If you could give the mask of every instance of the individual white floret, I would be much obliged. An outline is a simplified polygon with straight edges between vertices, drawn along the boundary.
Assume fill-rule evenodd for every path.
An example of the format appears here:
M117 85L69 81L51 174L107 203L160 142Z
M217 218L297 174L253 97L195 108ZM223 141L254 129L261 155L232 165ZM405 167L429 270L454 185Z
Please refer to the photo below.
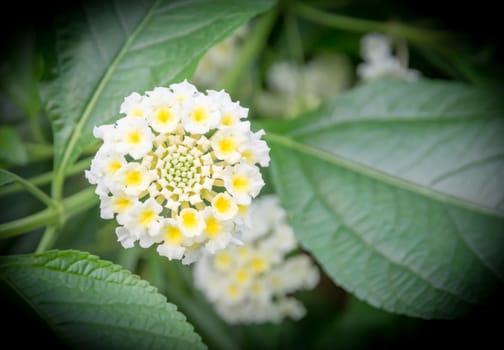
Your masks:
M128 154L135 159L139 159L152 150L153 146L154 135L148 125L147 120L143 118L127 117L117 120L117 128L116 130L119 136L116 147L117 151L123 154Z
M168 88L162 87L158 87L147 93L148 97L148 102L147 119L153 130L163 135L174 131L178 127L180 119L180 104L176 99L176 95Z
M264 184L261 173L257 167L242 162L230 167L224 169L222 173L225 187L233 197L237 204L242 204L246 205L250 204L252 198L256 197Z
M124 114L131 117L146 117L147 110L145 102L145 98L136 92L134 92L127 96L124 100L120 107L120 113Z
M269 153L270 149L264 140L261 140L261 137L266 134L262 129L257 132L249 134L249 140L243 144L241 151L241 156L245 159L247 163L252 165L259 163L263 167L269 166L270 158Z
M162 206L157 203L154 199L150 198L144 202L137 202L132 207L127 210L127 214L120 218L119 217L119 222L129 229L133 236L139 239L143 236L147 235L153 237L157 236L159 232L159 228L162 219L159 215L162 210Z
M218 159L226 161L231 164L238 162L242 157L242 150L248 146L247 134L233 128L228 128L219 130L210 138L210 142L213 149L217 158ZM251 163L255 164L256 162Z
M215 103L210 97L203 95L199 95L190 100L186 100L182 108L182 123L186 131L195 134L205 134L212 128L216 127L220 121L220 114Z
M202 213L195 209L191 208L186 208L180 211L180 215L178 217L178 223L181 230L185 237L194 237L198 236L202 234L205 227L205 222L203 218Z
M229 194L225 193L219 193L212 199L211 204L212 211L214 216L220 220L230 220L237 216L238 210L238 206L233 198Z
M178 260L182 259L185 252L184 242L185 238L179 225L176 220L170 218L162 221L160 230L160 234L163 240L161 244L157 248L158 253L163 256L165 256L170 260L174 259Z
M130 162L121 167L114 175L112 179L113 186L111 186L111 193L124 193L131 196L137 196L147 189L152 179L149 170L138 163L134 162Z

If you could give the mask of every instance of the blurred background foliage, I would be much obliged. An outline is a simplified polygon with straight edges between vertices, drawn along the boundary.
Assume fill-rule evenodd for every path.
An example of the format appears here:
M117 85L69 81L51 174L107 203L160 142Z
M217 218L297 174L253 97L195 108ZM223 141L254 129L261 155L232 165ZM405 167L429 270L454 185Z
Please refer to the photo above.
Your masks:
M279 101L279 95L272 95L269 70L275 63L286 60L307 66L321 57L336 57L337 67L329 69L336 94L360 83L355 71L361 61L360 40L367 31L367 24L379 23L378 28L391 28L394 42L408 48L408 65L430 78L463 81L473 85L501 87L503 78L500 13L493 1L441 4L435 1L363 0L318 0L302 2L281 1L276 9L278 13L249 65L230 84L233 98L250 108L252 118L271 117L291 118L311 107L308 100L307 105L292 105L300 99L293 98L275 106L273 112L263 105ZM374 308L354 298L324 276L315 290L297 294L308 310L307 316L298 322L286 321L280 324L229 326L220 319L209 304L193 286L189 268L161 258L151 259L152 250L124 249L115 241L114 222L102 220L96 205L67 221L55 248L84 250L117 263L148 280L178 306L210 347L216 349L356 349L379 348L420 348L472 341L487 343L497 337L496 324L491 318L499 309L480 311L463 319L450 321L428 321L388 313ZM56 14L67 11L72 5L66 2L47 1L40 3L11 2L11 10L5 12L0 29L4 36L0 67L0 166L33 181L48 193L53 164L50 125L41 106L37 83L52 75L53 45L50 38L52 20ZM15 185L0 187L0 222L22 217L43 209L43 205ZM0 240L0 254L5 255L34 252L42 232L41 228L25 235ZM299 5L322 10L327 13L371 21L356 26L343 24L338 28L317 23L302 11L297 11ZM67 191L73 193L88 186L83 174L95 145L74 165L68 169ZM395 24L420 28L431 28L447 34L440 39L433 37L426 40L407 40ZM36 322L27 320L29 326L35 327ZM273 192L270 185L262 191ZM241 44L247 45L246 33ZM248 25L256 25L258 18ZM87 232L78 236L74 232Z

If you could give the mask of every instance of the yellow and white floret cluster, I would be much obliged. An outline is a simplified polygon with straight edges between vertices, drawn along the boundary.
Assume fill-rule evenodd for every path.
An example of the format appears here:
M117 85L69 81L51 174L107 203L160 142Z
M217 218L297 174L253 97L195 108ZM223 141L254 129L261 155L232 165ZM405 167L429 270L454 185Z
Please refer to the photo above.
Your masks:
M312 288L319 282L319 271L310 258L304 254L292 254L297 245L292 229L287 223L285 211L280 207L277 197L273 195L266 195L255 200L250 209L250 219L253 224L242 231L243 246L231 246L212 255L205 254L195 265L193 271L195 284L213 304L220 316L229 323L250 323L279 322L288 317L295 319L303 317L306 311L303 304L289 294L299 290Z
M365 35L361 40L361 54L364 62L359 64L357 68L357 74L362 80L367 81L387 77L393 77L415 82L421 75L419 71L407 68L407 62L406 47L403 48L403 53L401 58L396 56L393 52L391 39L383 34L373 32Z
M252 132L247 118L248 110L232 100L226 92L209 90L205 93L200 92L191 84L186 81L165 87L157 87L143 95L133 93L124 99L119 112L126 115L113 124L94 127L94 136L104 141L86 173L89 183L97 185L96 191L101 201L101 218L116 219L119 225L116 229L118 240L125 248L133 247L137 240L142 248L157 244L157 251L170 259L180 259L187 264L196 261L203 251L213 254L233 243L239 243L239 233L246 220L248 208L253 198L257 196L264 184L259 167L269 166L269 148L261 138L265 131Z

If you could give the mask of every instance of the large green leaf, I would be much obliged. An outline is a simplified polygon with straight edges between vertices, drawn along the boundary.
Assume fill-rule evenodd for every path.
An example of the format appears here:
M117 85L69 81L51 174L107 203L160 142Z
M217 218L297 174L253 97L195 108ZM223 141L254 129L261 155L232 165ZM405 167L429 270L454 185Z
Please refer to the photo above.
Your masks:
M268 140L272 150L272 175L275 187L288 211L296 234L303 245L312 252L335 282L375 306L394 312L427 318L452 318L488 301L504 278L504 187L501 182L504 169L504 106L500 96L455 83L425 81L416 82L382 81L367 85L336 98L322 109L291 124L271 126Z
M87 145L93 140L92 133L93 126L111 122L118 117L120 105L125 97L134 91L141 93L156 86L165 86L189 77L202 55L212 46L224 38L254 15L272 6L273 0L172 1L168 0L118 1L110 0L97 2L85 2L57 20L55 42L57 57L56 78L42 86L42 93L53 127L55 150L55 168L64 168L73 162Z
M83 252L75 251L51 251L44 254L0 257L0 286L16 293L32 307L37 314L72 348L87 349L201 349L206 347L181 313L150 285L145 281L118 266Z

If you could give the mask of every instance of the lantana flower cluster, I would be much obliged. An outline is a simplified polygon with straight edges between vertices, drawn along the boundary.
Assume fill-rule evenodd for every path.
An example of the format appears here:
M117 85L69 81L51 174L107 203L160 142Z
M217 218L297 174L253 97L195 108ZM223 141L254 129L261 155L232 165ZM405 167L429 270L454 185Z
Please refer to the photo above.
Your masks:
M376 33L367 33L361 40L361 56L365 61L357 66L357 74L362 80L367 81L387 77L393 77L403 79L409 81L414 81L419 78L420 72L412 69L408 69L407 62L403 62L392 53L392 44L390 38L382 34Z
M279 322L288 317L295 319L303 317L306 311L303 304L289 294L299 290L312 288L319 282L319 270L307 255L293 253L297 245L292 229L287 223L285 211L280 207L277 197L273 195L266 195L255 200L250 209L250 219L254 223L243 232L243 246L232 246L218 252L214 255L205 255L195 265L193 271L195 286L202 291L209 301L213 303L216 310L223 319L229 323L250 323Z
M125 248L132 247L137 240L142 248L157 244L158 253L171 259L180 259L187 264L195 262L204 250L212 254L232 243L239 243L239 232L245 223L248 209L253 198L257 196L264 184L259 167L269 166L269 147L261 138L265 131L252 132L247 118L248 110L232 100L226 92L209 90L205 93L200 92L191 84L186 81L165 87L158 87L141 95L135 92L124 99L119 112L126 115L113 124L94 127L94 136L104 140L85 175L89 182L96 185L96 191L101 201L101 218L115 219L119 225L116 229L118 240Z
M192 78L192 82L197 86L202 87L209 88L215 85L219 80L234 63L242 49L244 42L249 31L249 25L246 23L233 32L232 34L222 41L214 46L202 57Z
M266 81L266 88L258 93L255 99L255 107L261 115L273 118L280 116L294 118L305 112L316 108L329 98L340 93L349 87L352 79L352 67L348 58L342 54L332 53L323 53L314 56L303 65L293 60L282 60L272 63L267 70Z

